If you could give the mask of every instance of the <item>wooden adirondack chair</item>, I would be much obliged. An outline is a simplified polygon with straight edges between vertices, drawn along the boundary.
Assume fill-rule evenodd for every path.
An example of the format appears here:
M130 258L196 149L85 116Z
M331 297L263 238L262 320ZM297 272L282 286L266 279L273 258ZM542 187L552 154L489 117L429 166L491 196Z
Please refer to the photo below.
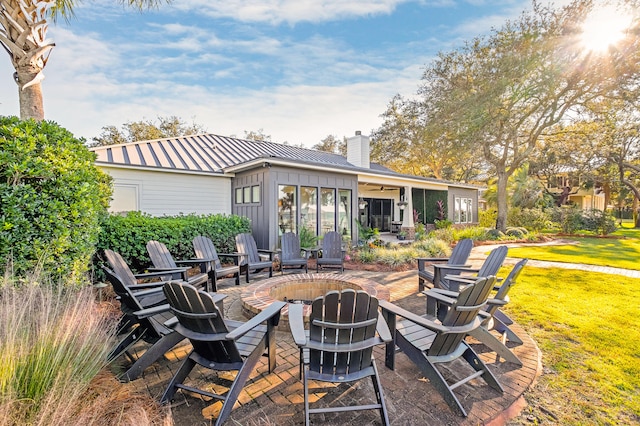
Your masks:
M466 286L452 305L442 322L437 322L427 317L414 314L385 301L380 301L380 307L392 333L395 337L395 344L388 344L386 350L386 365L393 370L395 366L395 345L404 352L419 368L444 398L452 410L463 416L468 415L453 391L458 387L478 377L482 377L488 385L499 392L504 391L493 374L468 344L464 340L466 335L479 327L481 323L478 313L485 305L490 292L495 282L495 277L483 277L477 279L473 285ZM437 368L438 363L450 362L460 358L466 360L474 373L452 384L448 382ZM464 371L456 371L456 375L462 375Z
M322 256L317 258L316 267L317 265L317 273L322 267L334 266L338 266L343 273L344 271L344 262L345 250L342 249L342 237L337 231L330 231L325 234L322 240L321 249Z
M250 271L257 273L267 268L269 272L269 277L272 277L273 271L273 256L274 252L270 250L258 249L254 237L248 233L237 234L235 238L237 251L242 257L240 263L240 267L248 269L246 277L246 282L249 283ZM260 255L260 252L268 256L268 260L263 259Z
M134 292L115 272L103 266L105 273L119 299L123 315L120 321L118 335L124 335L111 351L107 358L110 363L124 353L134 363L120 376L121 380L134 380L150 365L184 338L173 330L172 326L175 325L175 321L160 287ZM140 339L152 345L137 361L128 351Z
M495 352L506 361L522 366L522 362L505 344L503 340L498 338L492 334L490 330L497 330L504 339L516 344L523 344L522 340L498 319L494 317L500 306L506 305L509 301L508 293L511 287L515 284L520 273L529 259L523 259L516 264L509 274L497 289L497 293L487 300L486 306L479 313L482 322L480 327L470 332L469 335L473 337ZM459 292L449 291L435 288L424 292L426 298L427 316L443 319L450 308L459 296Z
M217 291L217 282L218 278L230 275L235 276L235 284L239 286L241 272L239 264L239 255L235 253L233 254L221 254L224 256L233 257L236 265L226 266L222 266L214 244L208 237L202 236L196 236L193 241L193 246L196 258L207 260L206 267L206 271L209 277L212 291ZM246 272L248 276L248 269Z
M198 290L189 284L173 282L164 285L164 291L172 311L180 322L175 327L176 332L190 340L193 349L184 361L170 382L161 399L163 403L170 402L178 388L216 399L224 401L215 424L220 425L228 418L242 388L260 357L266 352L268 357L269 372L273 372L276 366L275 349L275 331L284 302L275 302L246 323L224 319L210 294ZM218 371L238 371L228 391L222 394L214 393L184 385L184 381L196 364L206 368Z
M496 276L501 267L507 255L508 250L507 246L499 246L491 251L479 269L461 266L439 265L434 265L434 267L443 278L435 282L435 287L446 290L459 291L461 285L466 285L475 281L475 277L479 277Z
M182 280L196 286L204 286L207 291L212 291L208 281L209 276L206 272L209 261L201 259L180 260L176 262L164 243L152 240L146 244L147 251L154 266L154 271L174 271L178 269L182 269L185 275ZM200 267L200 273L190 276L187 275L187 271L193 267ZM187 267L180 267L177 265L190 265Z
M376 365L372 355L372 347L393 341L386 323L378 311L378 300L365 292L348 289L340 292L332 291L321 297L316 298L313 302L310 317L309 334L305 334L302 305L293 304L289 306L290 327L295 341L300 349L301 372L304 388L305 414L305 425L310 423L310 414L329 412L378 409L385 425L389 424L383 393ZM368 377L372 378L377 404L325 408L309 408L309 380L337 383L353 382Z
M299 269L305 268L305 272L308 272L308 267L309 249L300 247L300 240L297 234L290 232L285 232L281 238L281 250L280 261L282 274L284 274L284 268ZM300 254L304 252L304 256Z
M170 307L163 292L165 281L142 284L136 284L136 279L120 255L112 250L105 250L105 256L110 264L114 263L125 268L127 279L122 279L119 274L105 267L103 269L121 305L122 316L118 328L118 335L124 335L107 357L110 363L124 353L133 364L118 377L124 381L133 380L139 377L144 370L184 338L173 331L173 326L178 322L170 311ZM136 360L128 351L140 339L152 345ZM215 294L214 300L222 310L225 295ZM140 274L135 276L145 278L154 277L167 272Z
M473 247L473 241L470 239L464 239L459 241L453 249L450 257L446 258L417 258L418 264L419 291L423 291L426 286L434 287L436 281L439 281L440 276L436 277L436 273L439 271L435 267L433 273L427 268L426 263L435 264L435 263L446 262L447 265L465 265Z

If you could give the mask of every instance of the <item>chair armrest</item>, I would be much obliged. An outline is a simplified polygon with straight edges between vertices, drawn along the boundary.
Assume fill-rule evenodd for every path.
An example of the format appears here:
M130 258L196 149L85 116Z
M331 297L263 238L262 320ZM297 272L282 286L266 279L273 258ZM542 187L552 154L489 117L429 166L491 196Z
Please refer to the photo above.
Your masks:
M394 315L402 317L418 325L433 331L445 334L452 333L467 333L474 330L481 325L478 317L475 318L473 322L463 326L457 326L453 327L449 326L445 326L425 318L417 315L383 300L378 301L383 311L391 312Z
M163 290L161 286L152 288L143 288L137 291L136 292L135 287L131 286L127 286L132 292L135 297L143 297L145 296L163 292Z
M297 346L305 346L307 342L307 339L304 327L303 305L299 304L289 304L289 324L291 333Z
M159 271L155 272L151 272L136 274L133 276L137 279L156 278L167 274ZM175 268L171 270L178 272L182 270L176 270ZM153 268L148 268L149 272L153 270Z
M441 303L442 303L446 304L450 306L454 304L456 301L456 299L441 293L429 290L430 291L425 291L423 292L428 299L433 299Z
M167 302L166 304L164 304L148 308L133 312L134 315L139 319L147 318L158 314L166 312L170 310L170 306Z
M178 268L163 268L151 267L147 269L150 271L164 272L162 273L165 275L169 272L181 273L185 272L189 270L190 269L186 267ZM157 275L161 275L163 274L159 274Z
M450 271L472 272L477 272L478 270L471 269L471 265L467 264L461 265L438 264L434 264L433 267L439 269L439 270Z
M453 281L461 283L464 285L473 284L476 282L477 278L475 277L466 277L458 275L445 275L444 279L449 281Z
M489 299L488 299L486 303L489 305L494 305L503 306L508 304L510 302L507 300L491 298Z
M446 262L450 259L448 257L444 258L433 258L419 257L414 259L424 262Z
M160 287L161 288L164 284L168 282L169 281L154 281L156 282L144 283L137 284L131 285L127 285L126 287L138 295L140 291L148 289L152 289Z
M284 302L276 301L269 306L251 319L239 327L230 332L226 335L226 339L235 340L242 336L253 329L261 323L271 319L272 317L279 316L281 309L287 304Z
M424 290L422 293L426 295L430 295L433 293L438 293L447 296L451 298L456 298L459 296L459 292L455 291L448 290L440 288L433 288L428 290Z
M262 249L258 249L258 253L268 254L269 256L269 260L273 261L274 257L274 254L277 252L273 250Z
M390 343L388 342L394 341L388 326L381 313L379 311L378 318L376 328L381 341L385 343Z

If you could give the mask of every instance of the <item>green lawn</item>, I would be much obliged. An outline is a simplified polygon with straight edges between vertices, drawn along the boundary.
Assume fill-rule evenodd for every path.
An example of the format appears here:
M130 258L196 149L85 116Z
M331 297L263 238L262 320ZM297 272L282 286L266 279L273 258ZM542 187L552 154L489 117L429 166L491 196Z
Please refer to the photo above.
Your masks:
M510 248L509 257L527 258L540 260L589 264L603 266L609 266L628 269L640 270L640 229L626 227L612 234L621 238L574 237L564 238L571 241L572 244L560 245L535 246Z
M511 303L504 309L515 320L524 327L542 351L544 373L532 391L527 394L529 405L524 414L512 422L516 424L587 424L640 424L640 352L638 348L640 337L640 303L636 297L640 288L640 279L632 279L614 275L555 268L537 268L526 266L511 293ZM640 249L640 231L625 229L627 239L576 238L577 245L536 247L510 250L509 256L614 266L639 269ZM508 267L500 275L506 275Z

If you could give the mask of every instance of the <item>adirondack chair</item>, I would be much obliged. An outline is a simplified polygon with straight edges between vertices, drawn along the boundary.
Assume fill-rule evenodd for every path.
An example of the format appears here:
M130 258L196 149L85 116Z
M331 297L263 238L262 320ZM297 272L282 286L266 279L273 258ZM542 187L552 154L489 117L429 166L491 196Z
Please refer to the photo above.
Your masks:
M239 263L239 257L236 253L232 254L222 254L223 256L232 257L234 258L235 265L226 266L222 266L214 244L208 237L202 236L196 236L193 241L193 246L196 258L207 260L206 267L206 271L209 277L212 291L217 291L217 282L218 278L230 275L234 276L236 285L240 285L240 277L241 273ZM248 274L248 269L245 273Z
M372 355L372 347L393 341L386 323L378 311L378 300L365 292L348 289L340 292L332 291L321 297L316 298L312 303L310 318L309 333L305 333L302 305L293 304L289 306L290 327L295 342L300 348L301 373L304 387L305 424L309 426L310 414L375 409L379 410L383 423L388 426L389 422L382 389L376 365ZM353 382L368 377L372 379L377 404L311 409L309 405L309 380L337 383Z
M473 247L473 241L470 239L464 239L459 241L453 249L450 257L446 258L417 258L418 264L419 291L423 291L426 286L433 287L440 278L435 276L438 271L435 267L433 273L427 268L426 263L435 264L435 263L444 262L448 265L465 265Z
M437 322L425 316L417 315L385 301L380 301L380 307L392 333L395 337L395 344L388 344L386 348L386 365L393 370L395 366L395 345L415 363L443 397L452 410L465 417L467 413L453 391L458 387L481 376L490 387L502 393L503 389L493 374L468 344L464 340L466 335L479 327L481 323L478 313L485 305L490 292L495 282L495 277L483 277L477 279L473 285L466 286L452 305L442 322ZM474 372L452 384L448 382L437 368L437 364L453 361L460 358L465 359ZM466 373L457 368L455 375L460 376Z
M107 359L110 363L124 353L134 363L119 378L125 381L136 379L150 365L184 338L172 329L175 321L160 287L135 292L113 271L103 266L107 279L111 283L120 302L123 315L119 323L118 335L124 335L110 352ZM140 340L142 340L152 345L143 355L136 360L128 352L131 347Z
M162 302L166 299L161 291L140 293L140 291L155 288L161 288L166 281L157 281L167 276L168 272L155 272L139 274L134 274L120 254L112 250L106 249L103 253L104 257L110 266L112 271L119 277L123 285L129 288L131 292L135 292L140 303L146 306L158 302ZM178 269L172 276L173 279L182 279L184 275L184 271ZM140 279L148 282L139 283ZM152 279L156 281L147 281Z
M322 256L317 258L316 267L317 265L317 273L322 267L334 266L338 266L343 273L344 271L344 262L345 250L342 249L342 237L337 231L330 231L325 234L322 240L321 249Z
M435 282L435 287L446 290L459 291L460 286L474 282L475 277L479 277L496 276L501 267L507 255L508 250L507 246L499 246L491 251L479 269L467 267L450 265L433 265L441 276L440 280Z
M121 305L122 316L118 328L118 335L124 335L108 355L108 361L111 362L123 354L132 362L131 366L119 376L120 380L127 381L137 379L144 370L184 338L176 333L172 327L178 322L170 311L170 307L163 292L163 286L166 282L155 282L147 284L128 284L132 281L123 279L117 273L103 266L107 279L111 284ZM134 359L128 350L140 340L152 344L138 359ZM109 259L115 260L122 259L119 254L110 250L105 250L105 256ZM222 311L223 300L227 295L215 294L214 299ZM157 275L153 274L139 274L145 277ZM130 274L132 272L126 267Z
M273 271L273 256L274 252L270 250L258 249L254 237L248 233L242 233L235 236L237 253L238 252L242 257L240 265L243 269L247 268L246 282L249 283L250 271L257 273L267 268L269 272L269 277L272 277ZM266 256L268 256L268 260L262 258L260 253L262 253Z
M284 268L299 269L305 268L305 272L308 272L308 260L310 249L300 247L300 239L295 233L287 232L281 236L281 252L280 261L282 274L284 274ZM304 252L304 255L300 254Z
M185 283L172 282L164 285L164 291L172 311L180 322L175 327L176 332L190 340L193 349L181 365L169 384L161 399L163 403L170 402L178 388L212 398L224 401L215 424L220 425L228 418L240 392L257 362L263 354L267 352L269 373L274 371L276 365L275 328L278 323L281 309L285 306L285 302L275 302L250 320L244 323L223 318L211 295ZM184 385L184 381L196 365L218 371L238 371L228 391L220 394L210 392Z
M511 287L515 284L520 273L529 259L523 259L516 264L502 283L496 287L497 291L495 295L487 300L487 304L479 313L482 322L480 327L470 332L469 335L473 337L495 352L506 361L522 366L521 360L507 347L503 341L492 334L490 330L496 330L504 339L516 344L523 344L522 340L496 317L499 307L506 305L509 301L508 293ZM427 317L436 317L442 320L458 297L460 293L435 288L424 292L426 299Z
M208 282L209 275L205 272L207 269L207 264L212 262L201 259L180 260L176 262L164 243L152 240L145 245L150 258L154 266L153 271L174 271L181 268L184 272L183 280L195 286L204 286L207 291L212 291ZM200 273L190 276L187 275L187 271L193 267L200 267ZM187 267L180 267L177 265L190 265Z

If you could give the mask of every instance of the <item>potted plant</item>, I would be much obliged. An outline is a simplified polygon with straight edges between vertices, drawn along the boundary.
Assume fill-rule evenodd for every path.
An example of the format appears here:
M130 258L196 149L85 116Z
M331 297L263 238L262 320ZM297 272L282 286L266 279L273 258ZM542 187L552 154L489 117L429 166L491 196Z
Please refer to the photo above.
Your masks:
M404 231L400 231L397 236L398 240L405 240L408 234Z

